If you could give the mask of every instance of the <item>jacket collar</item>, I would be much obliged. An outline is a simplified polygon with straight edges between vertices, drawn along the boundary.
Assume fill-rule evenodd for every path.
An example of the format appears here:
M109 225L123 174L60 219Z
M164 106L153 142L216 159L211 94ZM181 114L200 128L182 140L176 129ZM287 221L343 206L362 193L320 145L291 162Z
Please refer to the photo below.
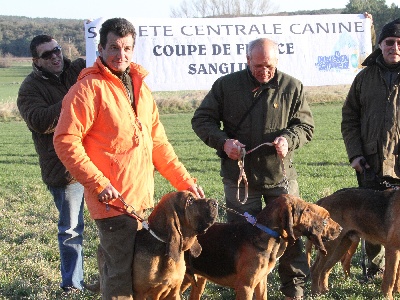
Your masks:
M393 66L390 66L385 63L382 55L381 55L376 58L376 64L382 69L391 72L396 72L400 71L400 64L397 64Z
M256 97L261 94L264 90L269 88L273 89L277 89L279 87L278 80L278 69L275 70L275 73L273 78L269 81L265 83L260 83L252 74L249 67L247 65L247 73L249 77L249 80L253 83L254 87L252 90L252 93L253 91L255 97Z

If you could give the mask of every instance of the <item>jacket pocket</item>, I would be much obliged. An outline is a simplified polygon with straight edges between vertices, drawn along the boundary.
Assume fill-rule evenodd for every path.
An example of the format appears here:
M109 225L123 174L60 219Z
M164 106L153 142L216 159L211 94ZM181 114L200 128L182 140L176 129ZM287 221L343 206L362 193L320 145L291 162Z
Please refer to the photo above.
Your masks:
M364 154L365 157L367 162L375 173L377 174L381 171L382 159L378 150L378 142L376 141L372 141L367 143L366 143L363 148Z
M373 142L366 143L364 146L364 152L366 156L372 155L377 153L378 145L376 141L371 141Z

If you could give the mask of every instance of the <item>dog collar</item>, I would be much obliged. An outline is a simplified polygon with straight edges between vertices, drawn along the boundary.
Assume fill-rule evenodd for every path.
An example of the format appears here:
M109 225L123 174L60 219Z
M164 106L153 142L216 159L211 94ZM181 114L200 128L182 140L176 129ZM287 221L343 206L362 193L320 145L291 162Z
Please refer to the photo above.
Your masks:
M143 228L144 228L150 232L155 238L164 243L166 243L166 242L155 234L154 231L151 230L148 223L145 221L143 221L142 224Z
M249 223L270 235L276 238L279 238L280 236L281 235L277 232L261 224L257 223L257 219L253 216L246 212L245 211L244 215L246 219Z

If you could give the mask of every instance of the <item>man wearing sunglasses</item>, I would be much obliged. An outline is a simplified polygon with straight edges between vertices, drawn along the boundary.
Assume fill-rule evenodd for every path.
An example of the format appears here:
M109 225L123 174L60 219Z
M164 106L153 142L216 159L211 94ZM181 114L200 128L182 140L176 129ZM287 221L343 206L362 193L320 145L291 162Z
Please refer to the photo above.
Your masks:
M342 120L341 129L349 160L357 175L359 187L381 190L387 189L384 180L392 187L400 185L400 163L399 159L400 119L400 17L383 27L378 40L378 47L365 60L362 65L366 67L355 78L342 109ZM374 245L366 242L366 252L369 262L365 282L371 280L378 274L382 274L384 269L384 248L380 245Z
M33 70L22 83L18 95L17 104L21 115L32 134L32 138L39 157L42 178L53 197L54 202L59 212L58 229L58 240L61 263L61 272L62 280L60 285L64 293L77 292L83 288L83 277L82 234L84 229L83 210L84 205L83 198L83 187L69 173L56 155L53 144L53 134L59 118L62 100L69 89L77 80L79 73L85 66L85 60L79 58L73 62L63 56L60 45L50 35L38 35L32 39L30 46L33 64Z

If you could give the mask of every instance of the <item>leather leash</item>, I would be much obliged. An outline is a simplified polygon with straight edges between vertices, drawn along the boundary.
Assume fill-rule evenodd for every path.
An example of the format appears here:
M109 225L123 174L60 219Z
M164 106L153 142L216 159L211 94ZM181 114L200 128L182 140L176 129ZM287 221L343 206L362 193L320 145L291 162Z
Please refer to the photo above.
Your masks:
M142 223L143 228L144 228L153 236L160 241L164 243L166 243L164 240L157 236L157 235L154 231L150 229L149 224L149 223L138 215L132 205L127 204L121 194L117 199L121 201L123 203L124 207L124 208L105 202L106 208L108 211L110 207L111 208L124 213L131 217L135 218L137 220ZM103 202L99 200L100 202L105 203Z
M248 154L256 150L262 146L266 145L267 146L274 146L274 144L269 142L268 142L261 144L252 149L248 151L245 150L245 148L241 148L240 153L241 151L241 154L238 160L238 164L240 172L239 175L237 186L237 193L236 198L239 203L244 204L247 202L248 196L248 182L244 167L244 161L246 154ZM283 186L287 192L289 183L287 178L286 173L284 162L282 157L281 161L282 165L283 177L282 181L277 184L276 186L278 186L283 185ZM240 184L243 180L245 187L245 196L243 200L240 200Z

